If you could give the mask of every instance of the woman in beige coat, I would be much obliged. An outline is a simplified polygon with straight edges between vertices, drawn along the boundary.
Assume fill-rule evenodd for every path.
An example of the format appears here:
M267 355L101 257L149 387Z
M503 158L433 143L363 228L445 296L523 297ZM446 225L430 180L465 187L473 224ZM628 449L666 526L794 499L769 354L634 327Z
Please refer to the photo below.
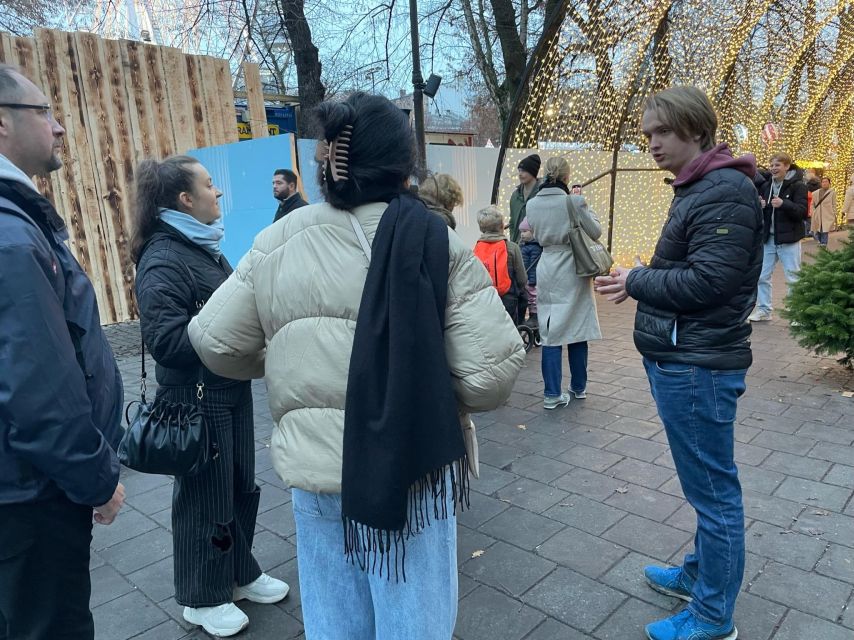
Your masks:
M408 181L415 168L414 138L406 115L385 98L359 93L342 102L323 102L316 114L323 137L318 143L319 178L327 202L300 208L261 232L231 277L215 293L190 326L190 339L207 367L233 378L265 377L274 425L270 451L275 469L291 492L296 529L302 612L307 638L329 640L449 640L453 632L457 607L456 509L465 506L467 456L457 411L483 412L503 404L524 361L524 347L482 265L452 230L409 192Z
M544 249L537 267L538 318L542 344L542 371L544 382L544 408L551 409L567 405L570 400L570 392L580 399L586 397L588 341L602 339L592 285L592 277L580 277L576 275L575 261L569 239L571 228L570 209L581 228L593 239L598 239L601 234L601 227L597 217L588 207L583 196L569 194L567 184L570 172L569 162L564 157L551 157L546 164L546 179L537 195L527 203L527 219L536 240ZM571 378L569 390L562 393L562 345L567 345Z
M831 182L829 177L826 176L821 178L821 187L813 194L812 203L813 208L812 215L811 230L821 247L827 248L829 232L836 229L836 210L837 212L836 192L831 187Z
M854 225L854 176L852 176L849 187L846 189L842 211L844 219L848 225Z

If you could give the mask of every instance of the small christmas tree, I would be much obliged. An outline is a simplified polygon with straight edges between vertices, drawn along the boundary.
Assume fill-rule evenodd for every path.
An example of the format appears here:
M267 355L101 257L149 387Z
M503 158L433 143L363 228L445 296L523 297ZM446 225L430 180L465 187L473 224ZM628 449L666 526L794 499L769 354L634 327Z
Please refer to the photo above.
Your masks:
M850 369L854 368L854 228L851 229L848 241L843 241L843 247L833 251L820 248L813 263L802 267L797 282L793 284L790 295L786 299L787 308L782 312L783 317L791 321L790 331L801 345L823 355L843 355L839 362Z

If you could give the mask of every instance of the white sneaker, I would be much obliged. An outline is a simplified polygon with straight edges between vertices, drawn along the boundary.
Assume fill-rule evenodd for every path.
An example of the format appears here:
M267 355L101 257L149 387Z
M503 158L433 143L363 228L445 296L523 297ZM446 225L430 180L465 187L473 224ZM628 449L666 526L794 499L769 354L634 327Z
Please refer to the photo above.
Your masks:
M768 321L772 320L772 313L756 308L747 319L751 322L755 322Z
M544 409L549 410L568 405L571 399L570 393L564 393L557 397L544 397Z
M587 398L586 389L583 389L579 391L574 391L570 389L568 391L572 393L576 399L585 399Z
M186 621L192 624L199 625L208 633L217 637L230 637L240 632L248 626L249 620L245 613L232 603L227 603L214 607L184 608L183 616Z
M252 602L266 604L279 602L286 597L289 591L289 585L283 581L273 578L265 573L262 573L255 581L243 586L236 586L233 593L233 599L235 602L243 599L246 599Z

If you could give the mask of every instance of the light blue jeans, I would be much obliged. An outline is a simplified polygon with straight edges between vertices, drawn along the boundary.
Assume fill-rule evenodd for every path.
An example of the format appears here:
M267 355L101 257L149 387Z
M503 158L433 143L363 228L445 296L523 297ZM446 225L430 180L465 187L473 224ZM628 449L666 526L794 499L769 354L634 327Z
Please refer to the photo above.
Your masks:
M340 494L320 494L292 488L293 508L297 531L297 551L303 622L307 640L451 640L457 614L458 584L456 554L457 541L456 518L451 510L447 519L431 520L431 524L405 541L406 582L395 580L393 557L391 575L368 572L349 562L345 556Z
M771 279L778 261L782 263L787 284L787 293L791 293L791 286L797 279L801 264L801 247L799 242L784 244L774 244L772 235L764 245L763 263L758 285L757 307L764 312L769 313L773 310L772 299L772 284Z

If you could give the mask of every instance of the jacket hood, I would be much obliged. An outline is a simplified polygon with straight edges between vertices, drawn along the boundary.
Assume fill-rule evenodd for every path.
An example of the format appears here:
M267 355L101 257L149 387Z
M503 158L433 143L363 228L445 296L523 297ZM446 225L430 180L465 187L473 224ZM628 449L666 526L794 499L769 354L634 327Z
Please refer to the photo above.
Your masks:
M727 143L721 143L700 155L682 169L673 183L674 188L695 182L703 177L711 171L723 168L732 168L741 172L752 180L756 173L756 161L753 154L745 154L741 156L734 157Z
M507 236L502 233L492 232L487 233L482 233L478 240L486 242L491 243L508 240Z
M0 180L7 180L17 182L22 184L33 190L34 192L39 193L38 190L32 180L22 171L4 156L0 153Z

